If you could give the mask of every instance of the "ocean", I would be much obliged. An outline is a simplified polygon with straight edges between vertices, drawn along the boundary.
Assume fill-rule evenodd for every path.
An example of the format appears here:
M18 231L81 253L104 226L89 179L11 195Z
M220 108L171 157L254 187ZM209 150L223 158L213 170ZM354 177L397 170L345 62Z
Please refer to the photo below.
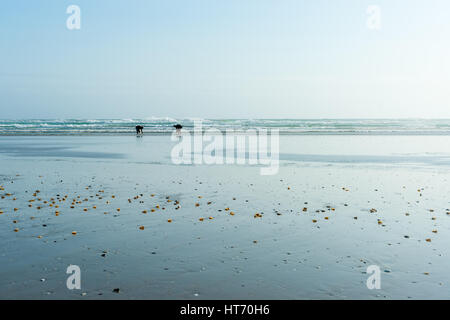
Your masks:
M279 129L280 134L300 134L307 135L314 134L337 135L341 134L348 135L450 135L450 119L197 119L201 121L204 129L215 128L224 131L230 129L240 131L251 129ZM58 119L52 120L38 119L16 120L0 120L0 135L123 135L134 134L136 125L144 125L144 133L155 134L170 134L173 130L173 125L179 123L183 125L185 129L192 130L194 126L194 119L152 118L143 119Z

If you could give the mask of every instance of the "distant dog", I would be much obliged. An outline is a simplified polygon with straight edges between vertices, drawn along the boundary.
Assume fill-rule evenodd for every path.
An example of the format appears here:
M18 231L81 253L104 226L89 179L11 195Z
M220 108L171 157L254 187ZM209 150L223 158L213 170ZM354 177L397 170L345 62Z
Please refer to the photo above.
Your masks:
M145 127L138 125L136 127L136 134L143 134L143 128Z

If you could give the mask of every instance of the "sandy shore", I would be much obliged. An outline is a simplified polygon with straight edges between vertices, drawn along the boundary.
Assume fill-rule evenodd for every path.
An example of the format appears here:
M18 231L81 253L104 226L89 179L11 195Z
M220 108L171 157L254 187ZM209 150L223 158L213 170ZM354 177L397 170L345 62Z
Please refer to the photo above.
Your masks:
M366 299L449 299L450 276L448 272L450 213L449 194L450 136L339 136L282 136L279 174L272 176L260 176L258 167L233 165L173 165L169 153L173 144L168 136L110 137L0 137L0 242L0 299L337 299L341 298ZM77 264L81 270L82 290L67 290L66 267ZM381 272L381 290L369 290L366 285L368 265L379 265Z

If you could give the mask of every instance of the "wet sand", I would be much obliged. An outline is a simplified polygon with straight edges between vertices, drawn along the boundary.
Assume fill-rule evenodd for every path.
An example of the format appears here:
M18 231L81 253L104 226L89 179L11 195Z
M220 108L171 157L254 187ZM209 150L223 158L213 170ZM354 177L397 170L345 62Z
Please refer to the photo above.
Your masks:
M172 165L169 152L173 144L168 136L110 137L0 137L0 239L0 299L390 299L449 299L450 276L447 271L449 266L450 190L450 137L446 136L307 136L281 136L280 172L273 176L259 176L259 167L232 165ZM367 290L366 267L377 264L382 270L380 290ZM68 290L66 269L70 264L81 267L81 290Z

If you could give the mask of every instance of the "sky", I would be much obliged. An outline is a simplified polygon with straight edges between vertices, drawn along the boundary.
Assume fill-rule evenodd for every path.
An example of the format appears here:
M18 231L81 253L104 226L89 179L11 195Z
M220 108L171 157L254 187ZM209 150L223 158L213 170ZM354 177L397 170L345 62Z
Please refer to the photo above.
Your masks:
M153 117L194 118L450 118L450 0L143 0L1 0L0 8L0 119L34 118L43 119L81 118L148 118ZM76 4L81 10L81 27L78 31L66 28L67 7ZM369 28L367 22L371 15L367 10L371 4L380 8L380 29Z

